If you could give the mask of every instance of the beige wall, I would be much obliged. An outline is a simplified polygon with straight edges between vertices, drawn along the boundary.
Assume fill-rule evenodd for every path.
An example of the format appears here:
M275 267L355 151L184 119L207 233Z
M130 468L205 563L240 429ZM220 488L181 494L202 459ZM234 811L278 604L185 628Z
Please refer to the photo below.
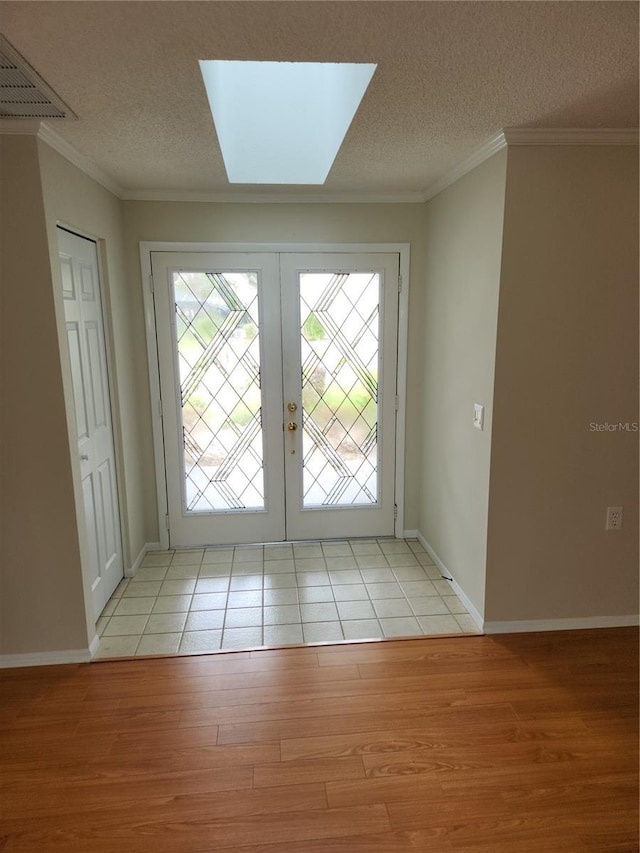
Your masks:
M148 381L144 343L144 326L139 288L128 281L125 268L121 201L45 144L39 143L40 165L53 280L59 318L65 317L62 303L56 227L58 223L97 239L102 263L102 288L105 311L106 332L110 342L112 399L115 438L118 460L124 556L125 567L132 566L148 538L147 496L140 458L140 448L145 446L146 438L138 402L140 395L147 393ZM63 368L67 361L63 350ZM71 395L70 380L66 386Z
M638 433L590 431L590 423L638 422L638 183L636 147L559 147L515 147L509 151L497 345L487 567L486 618L490 622L560 618L612 617L638 613ZM624 506L624 529L617 533L604 532L606 506Z
M0 648L4 654L85 649L92 636L83 588L61 364L55 298L58 272L55 224L58 219L102 239L119 411L118 439L125 471L127 558L158 537L143 307L138 248L139 241L264 242L409 242L412 250L408 370L406 528L420 528L475 605L489 622L598 616L615 618L638 611L637 433L590 431L590 423L638 422L638 245L637 148L523 147L509 149L505 201L505 153L495 156L425 205L270 205L120 202L32 136L0 136L1 430ZM625 528L618 534L603 531L606 506L625 506ZM471 428L473 401L485 403L485 433ZM499 298L494 390L493 369L498 292Z
M1 205L0 210L2 329L0 339L2 376L0 394L1 441L0 458L1 471L0 608L0 650L6 655L48 651L87 649L89 638L86 622L74 499L45 216L35 136L0 136Z
M420 490L419 529L481 615L484 608L487 524L495 349L507 151L502 151L429 201L425 233L426 263L426 292L420 327L425 349L420 388L421 409L418 414L423 443ZM485 431L479 431L472 426L473 402L485 405Z
M138 282L141 294L139 241L299 243L398 242L411 243L411 263L407 416L405 527L416 528L418 519L419 482L414 461L419 457L421 440L419 422L420 403L418 393L423 356L421 322L424 287L424 209L422 205L409 204L232 204L128 201L124 203L127 247L127 273L131 282ZM147 419L145 436L149 436L141 448L147 473L147 485L150 509L156 513L149 398L140 396L141 411ZM132 306L139 340L144 344L144 327L137 298ZM157 522L154 515L152 530L151 536L157 535Z

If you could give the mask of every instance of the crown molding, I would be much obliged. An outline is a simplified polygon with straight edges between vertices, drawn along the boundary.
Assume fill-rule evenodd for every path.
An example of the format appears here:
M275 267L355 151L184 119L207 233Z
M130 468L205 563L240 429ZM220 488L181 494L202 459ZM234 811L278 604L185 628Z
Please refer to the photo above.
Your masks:
M423 201L427 201L471 171L495 154L507 146L507 141L504 133L500 131L477 149L468 157L428 187L423 194Z
M425 202L455 182L506 146L517 145L575 145L590 146L613 145L630 146L639 144L639 134L637 129L615 128L504 128L459 164L428 187L422 196Z
M40 119L18 119L2 118L0 121L0 135L37 135L40 127Z
M337 193L313 194L305 193L239 194L215 192L156 190L125 190L121 196L124 200L170 202L187 202L273 204L294 203L307 204L411 203L423 203L424 199L423 192L373 193Z
M585 146L618 145L626 146L633 145L638 145L639 139L638 130L633 128L505 128L503 132L508 145L578 145Z
M549 146L570 145L593 146L611 145L630 146L639 145L639 131L632 128L505 128L497 133L465 159L421 192L406 191L393 193L328 193L324 194L292 193L237 194L225 192L174 191L170 190L126 190L88 158L43 122L29 119L0 119L0 135L34 135L121 200L169 202L276 204L296 203L301 204L383 204L424 203L507 146L542 145Z
M114 180L46 124L37 119L0 119L0 135L33 135L56 151L80 170L92 178L117 197L122 198L124 191Z
M47 125L42 123L36 136L42 141L106 189L119 198L123 197L124 189L115 181L87 157L80 153L76 148L61 137Z

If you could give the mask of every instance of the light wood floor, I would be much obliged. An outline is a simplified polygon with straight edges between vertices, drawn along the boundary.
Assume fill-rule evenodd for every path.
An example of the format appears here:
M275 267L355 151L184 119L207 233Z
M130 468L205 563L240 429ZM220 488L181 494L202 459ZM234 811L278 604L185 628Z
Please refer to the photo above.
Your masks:
M204 656L97 663L2 672L2 725L0 850L46 853L159 853L395 853L399 851L436 851L440 853L631 853L638 850L638 634L633 629L481 637L435 638L356 645L313 647Z

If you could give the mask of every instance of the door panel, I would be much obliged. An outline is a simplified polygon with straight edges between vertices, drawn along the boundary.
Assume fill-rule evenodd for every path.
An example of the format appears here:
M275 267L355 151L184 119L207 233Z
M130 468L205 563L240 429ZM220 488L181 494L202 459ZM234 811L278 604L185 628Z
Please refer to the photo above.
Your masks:
M282 487L282 433L280 409L281 389L281 357L279 335L279 302L277 258L271 254L153 253L154 296L158 333L158 354L160 370L171 546L175 547L222 542L274 541L284 538L284 501Z
M290 539L327 538L394 534L395 479L395 415L398 283L398 255L385 254L286 254L282 256L284 384L285 398L299 406L298 430L289 432L286 458L287 534Z
M305 254L152 252L152 263L171 547L183 547L206 544L394 534L396 354L399 257L395 254Z
M101 346L99 331L95 322L87 322L85 327L87 350L87 355L91 377L90 387L91 386L94 417L94 422L96 429L108 429L107 414L107 390L104 383L106 378L102 369Z
M105 562L107 567L117 555L118 547L118 539L115 525L116 513L116 508L113 504L113 498L115 491L110 460L107 459L98 470L102 508L102 516L104 531L104 546Z
M99 552L96 507L96 502L94 488L94 478L93 473L90 473L82 479L82 486L84 502L86 532L90 558L89 574L92 592L94 596L99 589L101 583L101 579L99 561Z
M58 237L66 326L71 368L86 531L90 564L88 571L93 596L95 619L99 616L123 575L123 566L115 462L105 343L96 246L93 242L58 228Z
M70 357L74 398L77 436L80 441L88 438L88 423L87 410L80 344L80 335L77 322L67 323L67 339Z

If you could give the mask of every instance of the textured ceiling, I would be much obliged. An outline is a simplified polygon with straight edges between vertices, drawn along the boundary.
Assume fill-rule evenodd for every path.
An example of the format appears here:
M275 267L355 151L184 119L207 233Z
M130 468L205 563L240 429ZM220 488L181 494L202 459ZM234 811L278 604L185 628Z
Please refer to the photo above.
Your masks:
M78 121L50 122L50 127L125 189L237 193L292 192L297 188L231 186L227 181L197 62L201 59L376 62L379 66L324 187L296 189L309 193L398 193L424 190L504 127L637 127L638 118L638 5L634 2L484 2L371 2L367 0L258 2L134 2L29 2L0 2L0 30L78 116Z

